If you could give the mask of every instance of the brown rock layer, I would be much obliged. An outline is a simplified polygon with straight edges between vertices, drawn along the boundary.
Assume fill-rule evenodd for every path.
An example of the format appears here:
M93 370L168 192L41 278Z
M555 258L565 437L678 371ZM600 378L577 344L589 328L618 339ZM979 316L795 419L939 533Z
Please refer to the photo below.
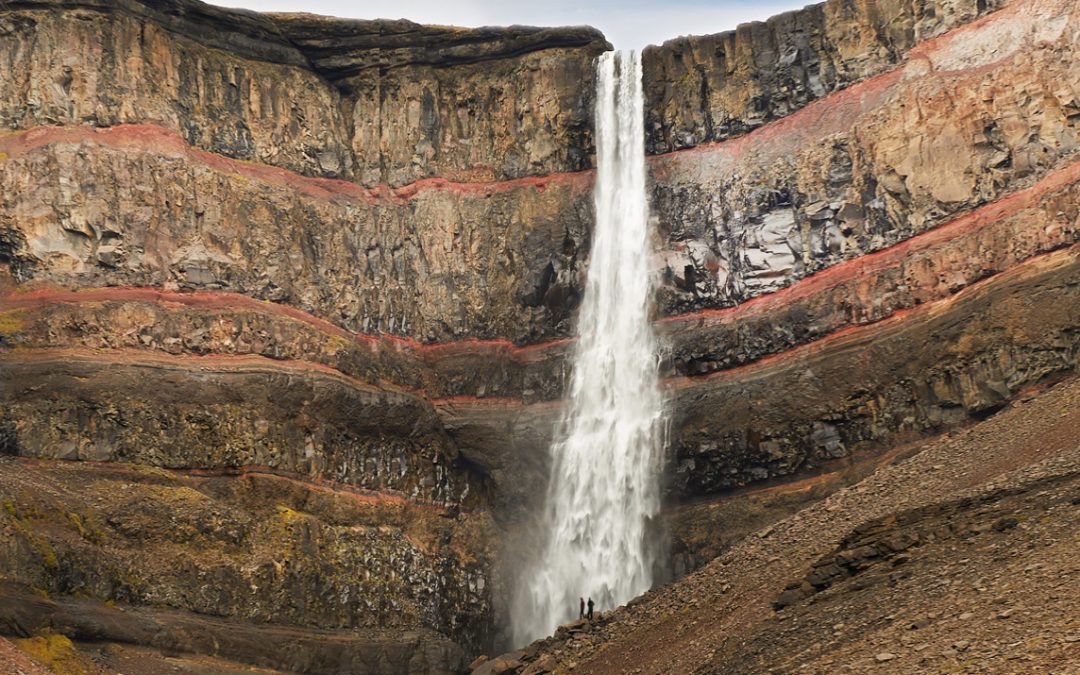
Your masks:
M895 68L917 44L1007 5L1011 0L897 0L861 1L829 0L765 20L743 24L733 31L713 35L681 37L643 51L645 87L649 104L646 117L649 152L662 153L731 138L787 115L814 101L869 77Z
M3 355L3 412L0 424L5 430L5 454L43 458L121 461L173 468L265 466L373 490L389 490L417 500L459 504L471 490L468 472L453 465L457 450L449 443L429 402L412 395L364 385L327 368L304 362L270 361L256 357L177 357L115 350L103 355L62 349Z
M33 461L0 456L0 554L5 572L0 589L0 626L5 633L30 634L51 628L81 640L143 644L174 652L218 654L259 666L315 672L400 672L414 666L431 673L460 671L467 653L485 644L489 638L490 521L484 513L461 514L254 473L232 476L203 476L130 465Z
M297 306L353 331L411 335L427 340L469 336L504 337L520 341L567 333L580 295L578 247L586 248L591 209L587 184L577 175L486 185L437 182L406 191L364 190L348 182L305 179L284 171L248 165L186 147L176 136L155 127L119 127L107 130L43 129L0 139L3 167L0 184L11 198L0 217L0 249L20 282L39 279L75 286L119 285L230 291ZM39 184L41 174L55 179Z
M609 46L594 29L455 29L420 26L407 22L333 20L303 15L264 15L226 10L186 0L152 3L127 0L117 3L37 0L6 6L0 16L7 27L1 58L0 126L19 129L45 124L111 125L152 122L181 133L190 144L232 157L284 167L308 175L354 178L370 186L386 180L398 186L426 176L479 175L508 178L588 167L590 88L580 88L581 78L591 79L591 58ZM513 90L501 83L515 81Z
M674 383L674 455L680 459L674 484L690 491L713 490L807 469L835 459L991 414L1006 404L1020 389L1077 368L1078 346L1071 318L1078 311L1077 276L1080 271L1080 251L1074 247L1037 258L941 301L924 305L866 328L853 329L754 364L709 376Z
M843 261L886 248L1032 183L1073 157L1078 147L1080 65L1072 57L1080 38L1080 13L1074 3L1057 0L1022 0L982 19L914 48L902 67L853 86L755 132L725 143L653 158L651 164L655 180L653 200L669 250L665 252L668 280L659 296L663 314L675 314L695 308L728 306L784 287L792 282Z
M657 325L671 347L672 367L677 373L691 375L742 365L853 326L870 324L902 311L948 297L974 283L1004 271L1030 257L1077 243L1080 233L1080 162L1048 174L1033 186L888 248L843 262L780 290L723 310L707 310L665 318Z

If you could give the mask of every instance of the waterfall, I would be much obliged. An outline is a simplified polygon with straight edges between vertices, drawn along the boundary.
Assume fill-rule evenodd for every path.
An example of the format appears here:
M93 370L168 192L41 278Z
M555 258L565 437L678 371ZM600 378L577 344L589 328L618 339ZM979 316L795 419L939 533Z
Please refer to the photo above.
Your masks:
M658 510L663 403L657 381L657 344L648 319L651 294L650 251L645 175L643 104L640 57L632 52L602 54L598 64L596 116L597 176L594 193L596 220L568 401L552 447L550 480L543 514L542 553L523 577L513 609L514 637L518 645L551 633L557 625L577 617L578 596L591 597L599 610L608 610L651 588L655 550L647 529Z

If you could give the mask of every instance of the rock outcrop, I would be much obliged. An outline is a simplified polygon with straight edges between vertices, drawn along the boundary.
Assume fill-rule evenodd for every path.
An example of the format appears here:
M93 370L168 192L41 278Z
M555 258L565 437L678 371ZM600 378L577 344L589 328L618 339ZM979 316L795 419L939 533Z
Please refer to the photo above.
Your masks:
M82 285L173 285L183 288L222 288L301 307L358 331L414 336L428 341L471 336L524 340L567 333L580 290L578 250L588 250L589 200L576 171L588 168L591 144L591 61L608 44L592 29L443 31L396 23L332 21L236 14L239 49L222 50L224 11L189 3L66 6L42 1L5 12L0 127L26 132L6 137L4 193L26 198L5 208L6 218L20 214L20 223L0 225L0 252L12 260L20 282L42 277ZM335 55L308 36L315 26L340 38L345 54ZM28 178L44 172L66 177L45 186ZM348 76L321 62L347 60Z
M1050 1L1015 2L996 13L912 49L901 66L832 95L759 130L725 143L658 157L653 162L655 204L671 249L669 288L660 301L666 314L734 304L778 289L841 262L887 248L1027 186L1076 156L1080 115L1075 89L1080 66L1069 55L1078 38L1074 3Z
M786 116L819 99L869 77L889 71L909 57L909 51L917 45L1008 4L1011 0L891 0L867 1L829 0L762 21L747 23L730 32L713 35L681 37L644 51L645 76L648 104L646 119L649 151L659 154L732 138Z
M744 80L770 87L764 125L731 125L731 138L652 158L654 203L666 241L665 284L658 297L674 375L672 491L696 497L793 475L845 470L928 434L991 415L1024 389L1076 370L1076 341L1062 310L1073 302L1078 217L1076 192L1080 71L1073 55L1080 40L1080 16L1074 3L1051 0L1019 1L994 6L957 3L955 17L936 10L923 15L929 22L899 42L878 32L878 39L907 46L893 58L848 60L850 74L811 96L785 81L793 71L777 60L738 61L756 75L738 78L721 64L739 49L696 52L709 74L732 78L728 91ZM697 561L694 550L717 551L717 539L704 534L693 513L710 523L709 506L673 511L676 545ZM773 25L806 26L841 6L828 4L777 19ZM689 39L650 50L653 63L688 57L683 47L721 38ZM718 95L703 110L751 119L735 98ZM793 31L789 41L820 38L824 33ZM739 29L745 35L776 29L758 26ZM1049 280L1054 301L1040 293ZM773 517L783 516L791 507L781 504Z
M448 516L439 509L412 506L407 500L320 486L255 470L228 472L156 469L143 464L25 462L3 456L0 460L4 579L0 586L0 629L9 634L35 633L51 628L78 640L144 645L168 652L214 654L238 661L291 671L454 672L465 667L467 651L488 640L490 600L484 579L491 579L485 559L491 536L489 518L481 512Z

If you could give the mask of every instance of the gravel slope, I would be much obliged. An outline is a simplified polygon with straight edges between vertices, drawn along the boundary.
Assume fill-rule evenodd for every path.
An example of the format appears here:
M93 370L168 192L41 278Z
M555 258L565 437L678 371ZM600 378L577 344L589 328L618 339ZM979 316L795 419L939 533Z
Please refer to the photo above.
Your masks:
M591 630L533 646L525 661L541 660L556 671L596 673L923 672L1080 673L1080 519L1080 380L1072 378L1037 394L1030 394L983 423L927 441L915 454L881 468L861 482L747 538L697 572L613 612ZM841 575L821 590L806 582L819 564L874 544L885 552L857 562L866 568ZM778 611L773 606L785 589L794 591L792 604Z

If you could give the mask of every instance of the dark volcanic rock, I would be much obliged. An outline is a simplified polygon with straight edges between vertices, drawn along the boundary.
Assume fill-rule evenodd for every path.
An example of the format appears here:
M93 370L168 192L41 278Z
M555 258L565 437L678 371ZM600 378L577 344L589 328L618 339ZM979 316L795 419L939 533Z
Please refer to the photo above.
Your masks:
M647 103L646 117L647 151L658 154L735 137L782 117L847 86L895 67L913 46L1006 5L1010 0L885 0L874 2L831 0L775 16L766 21L742 24L734 31L711 35L682 37L643 50L644 85Z
M710 492L829 466L834 461L993 414L1005 406L1018 390L1078 368L1076 335L1070 319L1080 311L1080 256L1075 248L1062 250L943 303L916 312L742 368L699 379L682 379L672 395L673 489L684 494Z
M485 649L491 638L491 517L480 511L446 517L444 510L377 493L336 488L305 477L287 478L253 468L238 472L186 470L165 471L136 464L92 464L0 458L0 559L6 571L0 594L0 631L28 634L51 625L77 639L128 642L184 652L217 653L250 663L284 669L341 672L388 660L377 672L402 672L413 650L434 659L422 670L453 671L462 668L464 655ZM281 649L251 650L260 641L282 641Z
M306 56L317 71L332 81L338 81L370 68L386 70L406 66L423 65L443 67L520 57L531 52L550 49L609 46L600 32L591 27L547 28L516 26L506 28L490 27L469 29L445 26L424 26L405 20L348 20L305 14L272 14L267 15L286 38Z

